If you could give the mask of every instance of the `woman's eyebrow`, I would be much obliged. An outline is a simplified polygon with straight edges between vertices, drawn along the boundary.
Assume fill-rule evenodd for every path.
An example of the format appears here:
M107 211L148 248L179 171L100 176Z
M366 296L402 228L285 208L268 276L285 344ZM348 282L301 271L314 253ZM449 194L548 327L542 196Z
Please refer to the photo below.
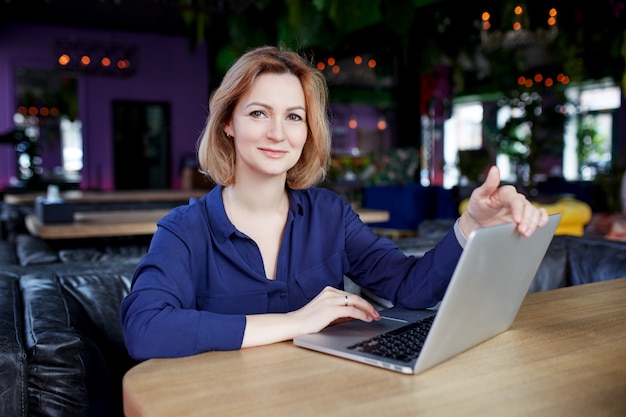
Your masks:
M269 105L261 102L257 102L256 101L245 104L245 108L247 108L253 106L260 106L271 110L272 108L273 110L272 106Z
M258 106L266 108L273 111L273 107L271 105L264 103L255 101L253 102L248 103L245 105L245 109L251 106ZM287 108L287 111L300 110L306 112L306 110L304 106L299 105L295 105Z

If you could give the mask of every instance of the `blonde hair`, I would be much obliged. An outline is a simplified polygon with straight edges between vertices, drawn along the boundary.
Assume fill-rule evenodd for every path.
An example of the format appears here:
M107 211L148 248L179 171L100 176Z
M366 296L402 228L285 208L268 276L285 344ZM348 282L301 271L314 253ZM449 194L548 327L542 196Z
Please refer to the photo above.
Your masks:
M215 182L225 186L232 185L235 180L235 148L232 138L226 137L225 128L230 121L238 100L248 92L260 75L267 73L282 74L294 74L300 81L304 92L308 129L308 135L300 159L287 173L287 185L293 189L303 189L317 184L325 178L330 157L331 137L327 113L328 89L324 76L300 55L296 52L283 50L272 46L264 46L250 51L241 56L225 75L220 85L211 96L209 104L209 112L204 129L199 139L198 150L198 160L201 171Z

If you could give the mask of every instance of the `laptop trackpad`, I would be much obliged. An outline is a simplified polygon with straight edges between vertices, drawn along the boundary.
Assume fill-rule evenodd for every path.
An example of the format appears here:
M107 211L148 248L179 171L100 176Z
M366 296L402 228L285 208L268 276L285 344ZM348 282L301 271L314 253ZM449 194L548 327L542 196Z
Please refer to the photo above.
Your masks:
M386 309L379 312L382 318L387 318L392 320L396 320L406 322L413 322L433 315L437 312L432 310L427 309L417 310L406 309L395 307L393 308Z

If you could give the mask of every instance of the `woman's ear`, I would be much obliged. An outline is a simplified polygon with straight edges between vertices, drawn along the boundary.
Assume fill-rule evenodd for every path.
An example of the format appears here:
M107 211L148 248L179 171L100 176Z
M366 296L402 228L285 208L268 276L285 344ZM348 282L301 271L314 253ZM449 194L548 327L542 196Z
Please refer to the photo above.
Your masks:
M224 126L224 132L228 138L233 137L233 135L231 125L230 123L229 123Z

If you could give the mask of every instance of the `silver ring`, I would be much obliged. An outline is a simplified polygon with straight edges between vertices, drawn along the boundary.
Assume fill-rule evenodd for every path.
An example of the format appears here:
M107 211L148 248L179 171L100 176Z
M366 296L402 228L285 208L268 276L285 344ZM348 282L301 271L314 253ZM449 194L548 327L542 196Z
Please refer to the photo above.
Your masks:
M348 296L346 294L345 297L345 305L346 307L349 306L348 300Z

